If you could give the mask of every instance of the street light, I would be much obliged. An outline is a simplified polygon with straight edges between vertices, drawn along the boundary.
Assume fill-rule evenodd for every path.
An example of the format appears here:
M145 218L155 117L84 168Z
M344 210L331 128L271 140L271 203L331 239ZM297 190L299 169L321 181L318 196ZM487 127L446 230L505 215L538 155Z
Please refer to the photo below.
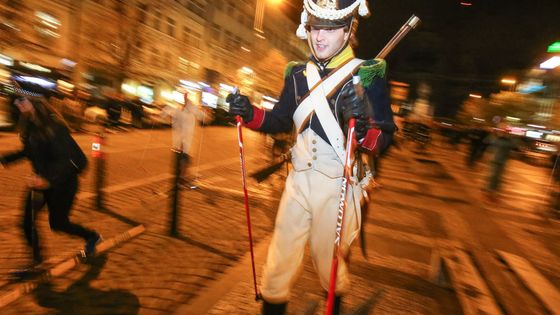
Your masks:
M289 2L285 2L282 0L257 0L255 8L254 28L256 36L262 39L265 39L264 34L264 27L263 29L265 7L267 3L273 6L280 6L280 4L287 4L293 7Z
M241 72L247 75L251 75L255 72L252 69L246 66L244 66L240 69L241 71Z
M515 79L511 78L502 78L501 81L502 84L509 85L509 90L512 91L515 89L515 86L517 82Z

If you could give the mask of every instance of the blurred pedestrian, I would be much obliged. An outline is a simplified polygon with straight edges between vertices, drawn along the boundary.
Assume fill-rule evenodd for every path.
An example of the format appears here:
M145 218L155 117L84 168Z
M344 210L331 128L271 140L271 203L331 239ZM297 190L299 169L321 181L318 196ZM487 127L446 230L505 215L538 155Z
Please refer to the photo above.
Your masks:
M63 104L63 116L66 122L73 131L80 131L85 111L85 104L77 98L77 92L75 92L74 95L64 95Z
M184 103L177 107L166 106L162 112L162 115L172 116L172 139L173 151L177 154L177 158L180 160L178 173L180 177L179 184L184 188L196 188L195 180L194 176L188 173L188 166L190 166L192 159L190 152L194 135L197 120L203 120L205 113L188 98L188 92L184 92Z
M503 180L503 174L512 149L516 147L516 143L508 133L505 124L500 123L497 127L493 129L493 134L490 140L490 145L494 155L490 161L490 172L488 178L487 185L485 189L486 197L491 201L498 201L498 196Z
M560 214L560 164L559 166L560 156L559 148L557 145L556 149L556 153L551 155L551 164L553 165L551 173L551 178L550 182L551 186L550 191L550 205L552 210L559 214Z
M105 102L105 107L107 115L107 123L108 127L118 127L119 125L122 114L123 101L123 97L119 94L115 92L110 92Z
M26 194L24 205L23 228L26 241L32 249L33 260L31 267L39 265L43 260L38 234L35 228L36 213L47 204L49 215L49 223L52 230L56 232L62 232L81 237L86 241L84 251L86 255L94 254L96 245L102 239L100 234L75 223L70 223L69 216L78 186L78 174L87 166L87 160L84 154L71 136L69 130L60 114L47 103L43 96L44 90L37 86L26 84L22 88L16 87L14 104L19 111L19 121L18 126L23 147L21 150L0 157L0 162L4 166L26 157L31 163L33 172L27 179L28 190Z
M140 99L139 97L135 96L136 97L132 97L127 100L127 107L130 109L132 121L132 125L136 128L143 128L143 120L144 116L143 109L143 104Z
M251 105L247 96L238 93L227 95L230 113L242 117L246 127L268 133L290 132L295 124L297 139L291 151L293 167L287 178L277 214L275 227L262 277L263 314L281 314L285 312L291 289L298 275L304 254L305 245L309 239L312 258L323 289L328 290L336 234L338 210L342 185L345 155L345 130L349 118L356 118L355 134L361 150L370 154L386 148L391 140L395 127L390 106L385 78L385 61L377 59L364 61L354 58L353 50L350 45L357 27L358 11L363 15L368 11L365 1L357 0L324 1L304 0L304 10L301 23L297 33L300 38L307 38L312 55L308 61L301 63L290 62L285 72L284 86L279 101L270 112ZM334 303L334 315L339 313L342 297L350 288L346 259L350 245L358 234L360 227L360 200L362 196L361 182L356 176L352 176L344 219L338 272L336 282L336 297ZM361 83L357 93L352 81L352 75L360 75Z
M470 146L466 162L468 167L474 167L476 163L481 159L485 152L489 144L489 138L488 140L489 132L482 127L473 127L469 132L468 136L470 140Z

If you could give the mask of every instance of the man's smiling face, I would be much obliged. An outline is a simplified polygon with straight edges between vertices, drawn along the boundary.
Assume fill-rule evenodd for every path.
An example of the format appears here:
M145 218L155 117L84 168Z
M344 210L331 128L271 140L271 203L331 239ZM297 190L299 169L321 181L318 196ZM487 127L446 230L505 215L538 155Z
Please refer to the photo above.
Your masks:
M349 33L344 31L348 28L344 27L332 28L327 28L317 27L311 26L309 31L311 38L312 49L314 50L316 58L320 61L328 60L333 57L336 53L340 51L342 47L345 43Z

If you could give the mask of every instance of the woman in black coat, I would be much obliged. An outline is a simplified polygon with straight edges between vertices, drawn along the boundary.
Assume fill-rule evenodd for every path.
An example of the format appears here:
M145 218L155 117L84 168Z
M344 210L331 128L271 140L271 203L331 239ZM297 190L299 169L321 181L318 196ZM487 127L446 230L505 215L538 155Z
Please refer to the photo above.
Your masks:
M85 250L86 255L92 255L95 250L95 246L101 239L100 234L84 227L70 222L69 215L78 187L78 174L87 165L87 160L84 154L71 136L67 127L62 118L45 100L41 95L25 89L16 88L14 103L20 114L18 125L23 148L19 151L8 154L0 158L1 165L6 165L26 157L31 163L33 172L27 179L28 190L26 194L24 206L23 229L27 243L32 248L33 258L33 266L40 264L43 259L35 224L36 212L43 208L46 203L49 213L49 225L53 231L62 232L81 237L86 241Z

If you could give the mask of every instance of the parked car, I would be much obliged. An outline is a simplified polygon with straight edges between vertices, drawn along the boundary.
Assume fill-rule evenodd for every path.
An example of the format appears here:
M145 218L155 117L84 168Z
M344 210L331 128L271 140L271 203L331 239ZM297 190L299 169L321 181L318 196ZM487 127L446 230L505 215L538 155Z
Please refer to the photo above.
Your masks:
M157 127L166 126L171 126L171 115L166 115L161 112L165 111L170 110L175 106L169 104L154 103L150 104L142 104L142 122L144 127L150 127L159 126Z
M98 124L103 124L107 122L108 118L107 112L105 108L100 105L92 105L94 106L90 106L85 110L84 114L84 118L86 122L88 122Z
M457 145L467 140L468 130L456 120L452 118L444 117L435 117L433 123L434 132L435 132L442 136L449 144Z
M557 143L542 139L536 139L530 142L527 146L525 146L522 153L525 160L529 163L540 166L552 166L556 157L558 151L558 147Z

